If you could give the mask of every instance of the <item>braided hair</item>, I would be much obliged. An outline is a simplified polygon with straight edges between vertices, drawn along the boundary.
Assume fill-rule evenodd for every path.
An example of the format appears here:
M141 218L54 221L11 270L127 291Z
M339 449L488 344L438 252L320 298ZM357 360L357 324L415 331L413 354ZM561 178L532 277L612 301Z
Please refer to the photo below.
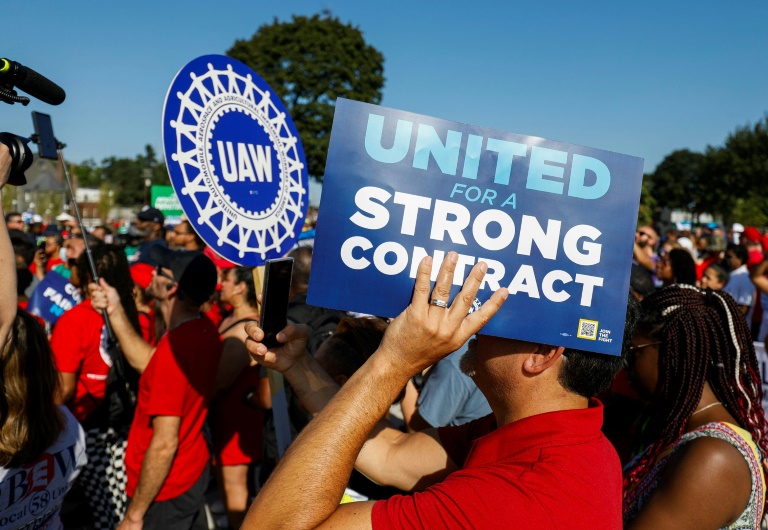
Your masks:
M677 443L683 434L685 426L700 401L705 382L709 384L718 399L741 427L750 432L761 453L764 469L768 469L768 427L761 405L763 395L760 374L754 348L746 322L733 298L722 291L702 290L692 286L679 284L666 287L643 300L644 317L636 328L637 333L660 341L657 396L647 432L652 442L641 456L630 464L624 475L624 495L651 470L660 454Z

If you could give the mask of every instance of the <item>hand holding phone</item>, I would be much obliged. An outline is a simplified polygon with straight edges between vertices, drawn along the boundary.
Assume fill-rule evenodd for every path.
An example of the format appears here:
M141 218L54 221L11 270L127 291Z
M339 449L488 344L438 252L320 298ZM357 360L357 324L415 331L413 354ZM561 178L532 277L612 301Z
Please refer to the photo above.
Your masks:
M275 336L287 325L287 313L290 291L293 262L293 258L280 258L282 259L266 260L259 327L264 331L264 338L261 342L269 348L273 348L280 345Z

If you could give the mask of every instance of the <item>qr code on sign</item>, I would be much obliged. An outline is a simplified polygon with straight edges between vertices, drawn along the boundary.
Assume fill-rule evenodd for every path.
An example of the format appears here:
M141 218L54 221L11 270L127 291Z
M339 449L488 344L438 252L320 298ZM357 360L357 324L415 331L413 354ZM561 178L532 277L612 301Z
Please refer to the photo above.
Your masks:
M593 340L596 340L597 336L598 322L590 320L580 319L579 324L577 335L578 338Z

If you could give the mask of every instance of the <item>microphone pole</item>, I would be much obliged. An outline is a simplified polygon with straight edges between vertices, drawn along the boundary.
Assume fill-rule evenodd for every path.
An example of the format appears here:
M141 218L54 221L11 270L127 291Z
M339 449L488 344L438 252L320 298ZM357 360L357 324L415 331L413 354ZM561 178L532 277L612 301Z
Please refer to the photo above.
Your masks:
M88 240L88 233L85 229L76 199L67 165L64 159L62 149L67 146L56 139L56 144L59 160L63 167L77 221L85 244L85 250L92 276L94 282L98 284L100 279L97 271ZM118 344L108 316L106 308L101 311L107 331L110 347Z

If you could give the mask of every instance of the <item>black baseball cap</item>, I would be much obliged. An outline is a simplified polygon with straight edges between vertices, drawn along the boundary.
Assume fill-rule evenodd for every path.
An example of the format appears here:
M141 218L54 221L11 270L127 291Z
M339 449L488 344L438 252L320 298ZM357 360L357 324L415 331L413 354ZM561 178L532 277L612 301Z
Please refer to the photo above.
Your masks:
M144 206L136 215L137 219L145 221L151 221L156 223L163 224L165 219L163 213L159 210L155 208L148 206Z
M153 245L149 251L150 258L160 266L171 270L180 290L194 302L200 305L207 301L215 290L217 279L217 271L212 261L201 252L193 251L175 251L160 245Z

